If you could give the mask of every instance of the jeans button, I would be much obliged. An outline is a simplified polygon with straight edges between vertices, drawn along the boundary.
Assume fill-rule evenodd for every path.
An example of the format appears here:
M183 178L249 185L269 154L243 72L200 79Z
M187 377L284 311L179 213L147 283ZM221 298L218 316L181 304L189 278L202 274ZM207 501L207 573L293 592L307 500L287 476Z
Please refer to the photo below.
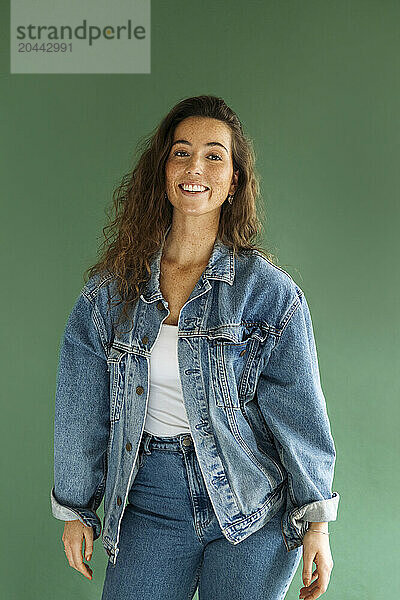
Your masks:
M182 442L184 446L190 446L192 442L191 438L189 437L185 437Z

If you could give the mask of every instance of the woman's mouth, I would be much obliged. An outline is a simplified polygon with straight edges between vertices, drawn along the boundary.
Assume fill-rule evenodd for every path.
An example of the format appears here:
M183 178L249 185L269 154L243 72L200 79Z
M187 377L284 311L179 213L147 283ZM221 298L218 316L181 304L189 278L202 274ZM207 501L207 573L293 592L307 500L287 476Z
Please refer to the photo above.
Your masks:
M187 186L187 189L184 189L182 184L179 184L178 186L183 194L187 196L193 196L200 195L204 194L209 191L209 188L203 189L197 189L200 187L202 188L206 186Z

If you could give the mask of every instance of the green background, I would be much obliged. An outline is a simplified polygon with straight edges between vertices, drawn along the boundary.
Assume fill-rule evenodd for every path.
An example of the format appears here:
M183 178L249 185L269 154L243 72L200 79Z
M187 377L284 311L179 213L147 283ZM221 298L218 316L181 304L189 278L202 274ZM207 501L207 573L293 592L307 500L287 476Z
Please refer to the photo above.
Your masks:
M306 293L312 313L323 385L337 451L336 471L333 489L341 494L337 521L329 525L334 566L325 599L386 599L398 597L399 587L397 541L399 537L398 497L399 301L398 233L399 229L399 32L400 4L394 1L183 1L164 2L153 0L151 9L152 73L147 75L9 75L9 5L1 2L1 85L2 276L2 474L1 596L9 600L100 599L107 557L99 540L95 541L92 582L67 565L61 540L63 523L51 517L49 493L53 480L53 417L58 345L68 314L81 287L83 270L94 262L112 192L130 166L137 140L152 130L175 103L187 96L209 93L222 96L238 114L255 145L267 217L265 242ZM301 582L302 561L286 597L297 599Z

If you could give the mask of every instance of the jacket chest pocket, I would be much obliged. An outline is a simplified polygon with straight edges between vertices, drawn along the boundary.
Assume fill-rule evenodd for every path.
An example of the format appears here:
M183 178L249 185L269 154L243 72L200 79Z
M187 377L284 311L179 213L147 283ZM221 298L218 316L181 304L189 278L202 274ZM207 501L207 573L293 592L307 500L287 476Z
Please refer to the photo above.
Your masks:
M112 423L119 420L124 400L125 390L125 384L128 354L126 351L112 345L107 360L108 366L108 370L110 374L110 419Z
M221 331L221 327L209 341L209 352L210 372L216 405L223 407L230 407L240 410L240 399L253 394L256 388L263 343L268 336L268 329L265 324L253 324L237 327L225 326Z

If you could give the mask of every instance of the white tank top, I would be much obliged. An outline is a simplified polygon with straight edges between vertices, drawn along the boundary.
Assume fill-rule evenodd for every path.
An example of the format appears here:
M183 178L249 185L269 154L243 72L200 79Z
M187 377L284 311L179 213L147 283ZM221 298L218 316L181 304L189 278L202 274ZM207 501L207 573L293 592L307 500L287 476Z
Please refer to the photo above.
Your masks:
M178 334L178 325L161 324L160 332L151 353L150 364L150 388L144 430L158 436L174 436L180 433L191 433L183 400L183 396L178 366L177 348Z

